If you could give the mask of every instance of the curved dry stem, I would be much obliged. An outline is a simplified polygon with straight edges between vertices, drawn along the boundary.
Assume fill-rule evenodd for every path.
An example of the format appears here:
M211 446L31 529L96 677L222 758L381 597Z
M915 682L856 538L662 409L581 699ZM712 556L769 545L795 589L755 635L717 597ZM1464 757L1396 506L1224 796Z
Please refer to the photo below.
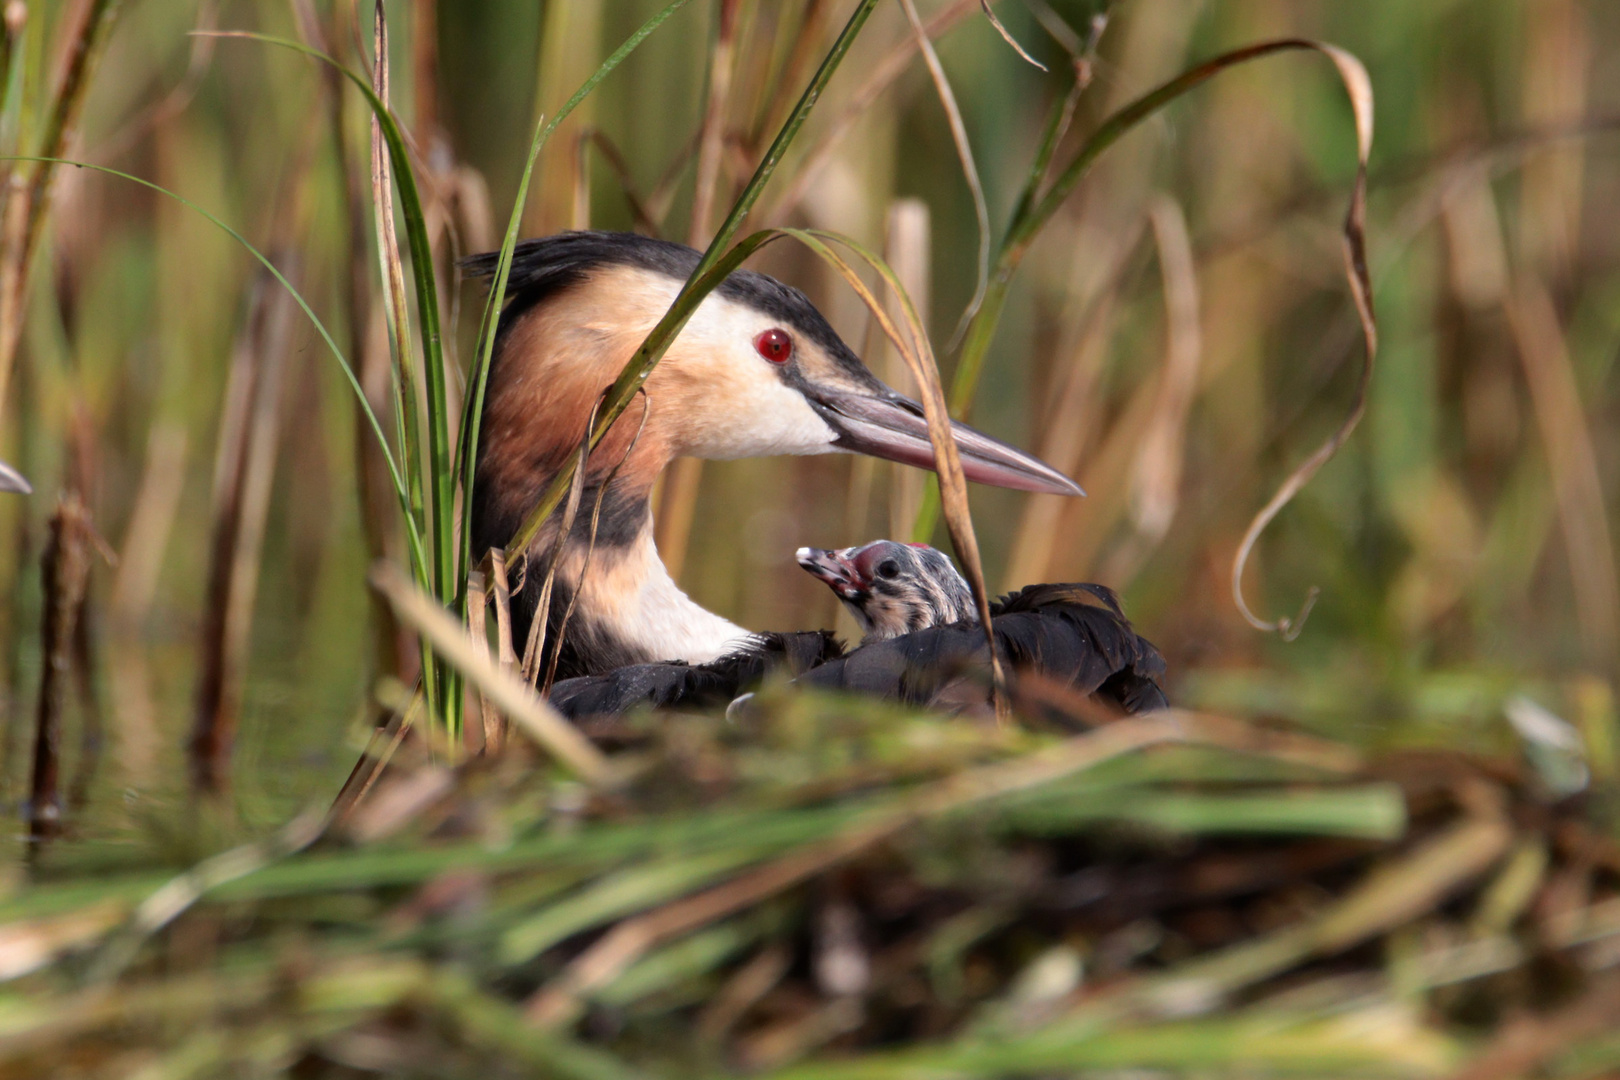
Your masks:
M990 248L990 222L987 202L962 115L944 69L925 27L917 13L913 0L900 0L947 118L953 141L973 203L978 233L978 251L975 290L960 319L959 327L965 327L982 304L988 287ZM994 23L995 18L985 0L984 9Z
M929 432L947 526L960 563L969 582L985 637L992 675L992 700L999 718L1005 709L1005 677L996 646L987 586L972 521L966 479L950 424L950 417L936 361L919 315L898 277L883 259L848 237L821 230L782 229L779 233L799 240L835 268L857 294L906 363L918 385ZM833 241L853 251L881 276L901 304L909 342L905 341L877 298L845 260L822 241Z
M623 453L604 478L593 505L586 551L581 570L581 579L588 573L598 533L600 517L606 493L623 466L634 451L644 431L649 412L646 390L642 388L637 393L643 407L637 429ZM571 593L558 627L557 638L540 692L542 696L548 695L555 679L565 635L579 596L579 590L575 589ZM540 621L543 612L549 618L549 597L547 608L536 612L535 621ZM588 427L583 452L588 455L590 426ZM578 475L584 476L586 462L582 459L578 467ZM555 573L557 559L553 559L551 574ZM547 587L549 591L552 583L548 575ZM559 557L564 545L558 544Z
M1014 50L1025 61L1044 72L1049 70L1046 66L1037 60L1021 46L995 14L988 0L980 0L981 11L998 33Z
M836 148L854 127L873 102L907 70L917 46L916 36L908 35L873 67L871 73L800 160L795 174L780 196L770 203L761 216L766 224L781 222L797 208L811 189ZM936 39L969 16L973 11L975 0L956 0L924 23L928 39Z
M527 684L533 684L538 674L538 661L545 644L555 579L565 550L565 542L574 527L585 484L591 435L604 397L599 397L588 418L581 436L576 465L559 525L558 540L551 554L534 614L531 619L521 666L522 675ZM520 592L524 586L528 564L527 550L520 555L522 571L517 588Z
M1365 358L1349 412L1336 431L1292 473L1250 523L1234 557L1231 583L1235 605L1247 622L1258 630L1278 633L1286 640L1297 638L1320 590L1312 586L1297 616L1265 620L1254 614L1243 595L1242 576L1249 557L1265 528L1350 437L1364 414L1378 346L1378 334L1365 248L1365 216L1367 168L1373 134L1373 95L1367 72L1359 60L1346 51L1325 43L1305 42L1305 46L1321 52L1333 62L1348 95L1353 110L1357 135L1358 165L1351 201L1343 226L1346 273L1365 341Z

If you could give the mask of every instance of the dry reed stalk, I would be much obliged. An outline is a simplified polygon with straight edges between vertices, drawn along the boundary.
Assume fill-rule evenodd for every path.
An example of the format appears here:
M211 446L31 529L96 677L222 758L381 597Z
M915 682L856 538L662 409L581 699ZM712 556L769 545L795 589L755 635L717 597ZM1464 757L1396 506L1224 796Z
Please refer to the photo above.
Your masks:
M343 211L349 254L345 273L335 277L346 327L348 354L357 367L357 379L372 413L386 422L392 410L387 332L381 305L373 297L370 274L366 171L349 138L350 122L342 75L329 65L321 65L324 104L343 183ZM358 400L355 407L354 455L361 531L370 561L400 558L401 543L394 515L397 504L383 450L376 442ZM387 603L371 595L372 663L377 673L403 680L410 679L416 662L408 635L399 627ZM306 0L295 5L304 42L326 53L329 40L340 42L358 32L352 2L345 11L335 6L329 27L324 30ZM372 719L378 726L387 722L387 714L379 708Z
M853 540L865 540L871 492L880 469L885 477L888 511L885 536L897 538L909 535L928 475L918 470L858 454L851 462L849 487L846 494L845 535ZM917 198L901 198L891 202L886 217L883 257L915 304L921 326L930 325L929 298L932 294L931 269L931 218L927 203ZM877 321L869 315L861 354L884 382L905 394L916 396L915 381L902 358L885 337ZM884 294L891 320L903 319L902 302L887 286ZM847 622L846 633L858 637L860 631L842 604L831 598L836 617Z
M1551 476L1574 587L1575 602L1587 663L1603 674L1614 675L1620 646L1620 589L1602 482L1592 438L1562 326L1544 286L1526 275L1508 300L1508 320L1518 350Z
M1530 156L1524 163L1517 219L1518 256L1526 271L1551 284L1559 294L1571 283L1580 260L1584 177L1586 158L1583 140L1571 140ZM1571 0L1547 0L1525 14L1521 110L1525 126L1536 130L1579 122L1587 112L1592 30L1585 5Z
M1087 285L1068 298L1077 313L1070 317L1056 354L1064 360L1050 374L1049 407L1037 447L1038 456L1068 476L1079 474L1084 450L1098 437L1094 429L1101 422L1101 395L1097 391L1118 317L1121 281L1145 224L1138 216L1130 227L1092 234L1095 245L1081 244L1079 250L1090 251L1099 270L1091 276ZM1075 501L1063 496L1035 494L1025 500L1002 584L1009 589L1049 578L1055 564L1062 521ZM1089 475L1082 478L1082 487L1089 491L1097 480ZM1082 503L1088 514L1095 509L1090 498Z
M866 80L852 95L841 111L827 125L822 135L804 154L782 194L758 213L758 220L769 226L781 225L789 220L815 185L821 171L830 160L837 147L853 128L873 102L907 70L919 46L916 34L907 34L872 69ZM975 12L978 0L953 0L950 4L936 13L922 24L926 37L934 41Z
M518 669L514 646L511 618L511 591L504 551L494 547L487 555L482 567L486 567L490 601L493 605L496 619L497 663L500 670L515 677ZM499 754L504 748L507 732L506 719L492 706L483 712L485 754Z
M1468 263L1457 279L1460 299L1479 309L1498 304L1505 313L1527 383L1552 485L1574 587L1576 612L1587 662L1600 672L1612 675L1620 642L1620 577L1617 573L1595 450L1560 319L1543 285L1527 274L1514 286L1497 208L1486 178L1476 167L1461 173L1443 206L1448 233Z
M5 203L0 212L0 405L6 400L11 372L22 333L30 268L49 214L56 163L36 162L26 166L13 162L9 173ZM63 22L63 49L38 147L27 149L47 158L65 157L77 133L78 123L96 65L122 0L79 0Z
M63 712L75 655L75 639L89 577L94 542L88 511L75 491L70 490L61 497L49 525L49 534L43 560L44 595L41 646L42 658L28 820L30 853L37 854L43 844L60 831L63 811L59 786Z
M76 692L81 708L80 750L73 778L68 787L67 808L76 815L89 804L92 783L99 769L105 741L105 714L96 676L101 667L95 629L95 608L90 590L87 586L82 593L74 622L72 667ZM93 544L96 539L92 531L90 538Z
M193 790L202 795L221 796L229 789L231 757L243 686L244 667L257 587L260 556L274 471L282 384L289 351L294 302L266 273L256 278L247 326L234 349L217 454L213 493L214 508L193 729L189 748ZM290 266L283 272L295 281L297 269Z
M948 78L912 0L900 0L947 119L957 157L973 203L978 236L975 288L959 322L958 334L982 305L988 285L991 237L988 206L963 119ZM998 29L1002 29L990 8L988 0L981 0L982 9Z
M1008 45L1016 52L1019 57L1045 73L1048 69L1024 49L1011 34L993 11L990 0L980 0L981 11L987 20Z
M414 117L412 126L419 145L428 150L429 168L435 167L433 160L444 137L439 121L438 56L438 0L411 0L410 17Z
M484 570L475 569L468 572L465 589L466 595L466 618L468 635L474 646L488 652L487 626L489 599ZM487 733L498 725L497 713L487 694L480 687L477 691L482 734ZM489 741L486 734L481 750L486 754L490 751Z
M571 0L567 3L549 4L544 8L535 104L537 125L543 117L554 115L575 89L589 78L600 61L600 45L605 14L605 0ZM567 154L547 155L537 164L533 198L524 212L524 235L548 235L564 228L571 217L574 184L572 164ZM580 130L593 126L595 99L589 96L572 112L555 133L563 146L571 145Z
M719 0L717 32L710 56L708 93L700 128L694 195L687 243L699 249L707 245L712 229L710 222L720 196L722 153L727 133L727 121L736 66L737 36L741 0Z
M187 455L187 434L184 428L172 423L156 423L148 433L145 458L119 557L112 590L111 610L115 623L124 628L138 628L151 609L184 484Z
M776 76L769 91L762 86L757 97L764 100L744 141L748 159L758 159L771 133L780 129L793 105L793 88L803 84L824 45L824 38L832 5L831 0L806 0L797 26L788 31L792 38L789 54ZM763 84L764 65L762 56L761 71Z
M1134 533L1110 558L1103 579L1120 585L1129 581L1165 536L1179 504L1188 417L1198 386L1202 343L1197 275L1185 219L1178 203L1166 196L1152 202L1149 213L1157 246L1165 299L1166 333L1165 361L1159 376L1153 410L1141 432L1131 469L1130 510Z
M719 0L717 33L710 53L708 94L697 137L696 177L687 244L700 250L706 247L712 235L711 220L720 197L721 173L733 84L737 65L738 26L742 6L740 0ZM704 465L700 458L683 458L674 463L662 487L655 527L655 543L669 575L679 582L689 548Z
M217 42L213 32L218 28L218 0L200 0L185 73L166 95L126 122L98 148L101 162L116 162L129 152L143 145L161 127L185 112L192 102L211 68Z
M580 132L572 144L572 158L574 163L573 188L569 228L576 231L589 229L591 218L591 180L589 151L591 131L587 129Z
M594 785L611 782L611 763L566 720L535 693L532 687L495 665L486 648L475 647L458 620L392 567L381 563L371 571L371 584L387 598L399 618L419 632L436 654L492 700L518 728L531 736L541 748L582 779Z
M617 146L607 134L599 129L592 128L582 133L579 153L584 156L593 145L608 167L618 185L634 221L636 229L650 236L658 236L661 232L661 214L656 219L645 200L638 194L628 163ZM588 164L580 160L577 170L588 175ZM576 196L576 220L578 209Z
M897 199L891 206L887 217L884 255L907 295L913 298L921 325L930 326L932 226L928 205L919 198ZM907 535L920 504L927 475L916 469L888 463L884 469L888 477L889 537L899 538ZM915 380L897 352L885 342L882 352L883 380L903 393L916 394ZM885 299L892 318L901 318L902 300L886 288Z
M391 367L388 372L395 386L400 424L400 458L408 464L403 471L411 488L408 499L414 512L425 513L420 468L424 452L418 427L419 411L413 404L419 394L403 271L397 233L390 161L379 122L374 114L370 119L370 178L374 225L383 286L382 298L397 375ZM389 42L385 7L382 0L376 0L373 11L373 91L386 106L390 101Z

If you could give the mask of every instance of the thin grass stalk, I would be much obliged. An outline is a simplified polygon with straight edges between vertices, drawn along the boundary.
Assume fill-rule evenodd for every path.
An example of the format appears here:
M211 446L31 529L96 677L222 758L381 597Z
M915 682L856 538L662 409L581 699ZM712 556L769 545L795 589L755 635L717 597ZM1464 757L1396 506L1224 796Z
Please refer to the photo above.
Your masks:
M974 291L962 316L964 326L982 302L987 288L991 238L988 206L964 122L948 78L912 0L900 0L946 116L961 169L972 199L978 234L978 243ZM980 0L983 12L1021 54L1027 57L1001 26L986 0Z
M77 493L69 490L60 500L51 521L43 563L44 579L41 682L37 709L31 792L27 814L30 855L37 855L44 843L60 832L63 810L59 788L63 716L74 656L73 643L89 576L93 546L88 511Z
M741 0L719 0L717 33L710 55L708 95L697 138L698 151L694 192L687 244L697 249L710 240L710 221L719 191L727 116L737 63L737 41ZM655 524L655 543L668 574L676 581L680 579L690 541L704 465L701 458L682 458L673 464L664 481Z
M395 415L411 510L419 530L427 536L426 561L414 563L419 582L440 596L445 577L441 572L436 510L438 489L433 483L433 461L423 462L421 406L418 399L416 368L402 262L396 229L390 161L385 149L382 118L390 99L390 62L388 33L384 0L375 0L373 11L373 59L371 90L383 108L374 110L370 127L370 179L379 268L384 285L382 295L394 363ZM438 691L444 672L436 670L424 645L421 669L424 690L435 714L450 728L458 727L459 709ZM411 172L408 162L398 161L402 186ZM424 321L424 365L432 364L426 355L428 327Z
M56 161L34 160L27 178L13 168L0 218L0 407L5 401L24 321L28 279L44 226L48 220ZM122 0L85 0L77 12L80 22L68 30L62 66L35 153L39 159L63 158L74 135L92 77Z
M325 100L342 184L342 206L348 233L348 273L338 277L340 304L347 322L349 355L359 364L359 382L367 401L355 403L356 418L354 451L361 529L371 562L397 554L398 536L390 519L386 445L373 440L362 422L368 413L380 413L388 409L391 370L385 344L386 332L379 323L377 337L373 337L374 300L371 295L366 206L368 178L349 138L348 111L341 74L325 66ZM403 679L412 664L410 644L386 603L373 595L371 605L376 671ZM311 10L303 34L310 46L326 51L325 35ZM330 38L342 41L338 14L334 12ZM373 719L380 724L387 721L381 710Z
M231 226L190 200L151 181L113 168L67 159L52 159L58 162L116 177L137 184L174 200L202 217L242 246L287 292L310 322L339 365L377 440L405 518L414 558L421 553L422 539L409 512L404 480L379 421L370 406L354 370L342 350L302 294L269 258ZM24 158L0 158L0 160L31 160Z
M587 95L654 31L689 1L674 0L646 22L611 55L548 122L538 123L498 258L480 329L480 346L465 405L458 456L461 475L462 509L461 535L463 567L481 560L483 553L471 552L472 514L475 502L477 454L487 383L514 250L520 230L529 185L538 155L557 127ZM518 560L510 544L502 555L509 566ZM527 545L517 548L521 554Z
M272 290L267 278L259 278L247 327L235 351L222 423L214 484L214 513L203 618L193 731L189 745L192 782L197 793L218 797L230 786L230 764L243 686L243 672L260 567L260 555L274 469L283 376L290 347L291 306L284 292Z
M840 112L825 126L825 130L806 152L780 194L761 212L761 220L768 225L785 224L811 189L836 148L854 127L874 101L909 69L912 58L918 47L916 35L908 34L880 60ZM929 18L923 26L929 39L937 39L973 14L978 0L953 0L950 4Z
M594 785L607 783L611 779L609 763L583 735L535 693L532 687L494 665L486 647L478 647L469 639L463 624L389 565L383 563L372 570L371 584L385 595L401 620L415 628L436 653L488 696L522 730L531 736L539 746L581 779Z
M1019 57L1031 65L1044 72L1048 70L1046 66L1034 58L1012 35L993 11L990 0L980 0L981 11L987 20L1008 45L1012 48Z
M701 302L754 249L745 242L727 252L726 248L738 231L876 5L877 0L861 0L797 104L667 312L629 360L609 390L601 415L591 439L593 447L607 434ZM510 560L528 549L543 522L556 509L571 481L572 464L565 464L505 549Z
M1239 547L1232 574L1234 601L1243 617L1258 629L1294 635L1311 600L1299 615L1266 621L1253 614L1244 600L1241 585L1242 570L1260 533L1311 477L1330 459L1359 423L1376 352L1377 335L1364 247L1366 173L1372 135L1372 99L1370 82L1360 61L1337 47L1305 39L1281 39L1230 51L1188 70L1116 111L1101 123L1044 192L1031 201L1026 212L1011 223L995 263L984 302L966 332L953 383L951 398L952 414L963 419L969 414L985 359L1005 305L1011 279L1035 240L1103 151L1155 112L1228 68L1280 52L1302 50L1319 52L1333 63L1353 106L1358 148L1358 168L1344 227L1347 278L1368 347L1354 403L1339 430L1291 474L1268 504L1259 511ZM928 536L937 517L936 504L926 498L915 533Z
M1527 384L1556 499L1561 530L1574 585L1574 603L1587 661L1594 670L1614 673L1620 640L1620 576L1616 570L1613 539L1607 519L1601 474L1564 333L1551 300L1542 284L1527 277L1506 301L1508 319Z

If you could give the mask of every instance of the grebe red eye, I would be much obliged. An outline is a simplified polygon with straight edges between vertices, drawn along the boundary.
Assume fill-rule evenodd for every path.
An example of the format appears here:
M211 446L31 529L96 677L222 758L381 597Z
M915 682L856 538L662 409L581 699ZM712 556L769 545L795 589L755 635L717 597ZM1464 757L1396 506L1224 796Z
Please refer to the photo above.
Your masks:
M764 359L777 364L785 363L792 357L793 343L791 338L783 329L771 328L758 335L754 342L756 350Z

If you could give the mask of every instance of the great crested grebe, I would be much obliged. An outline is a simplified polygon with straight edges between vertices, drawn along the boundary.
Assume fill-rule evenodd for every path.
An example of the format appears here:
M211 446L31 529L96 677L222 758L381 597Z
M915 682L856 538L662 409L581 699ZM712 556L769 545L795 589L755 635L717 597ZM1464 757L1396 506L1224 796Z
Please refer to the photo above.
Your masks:
M760 273L739 270L703 301L646 383L645 422L639 405L624 414L589 459L581 513L567 538L554 517L532 543L524 588L513 599L514 635L520 646L538 603L544 569L562 545L548 619L547 652L558 646L557 624L573 603L555 668L559 677L598 675L630 665L666 661L705 665L739 652L780 647L778 638L753 634L692 601L675 585L656 552L649 498L656 478L673 459L684 456L712 459L855 452L931 469L934 461L921 406L878 381L802 293ZM515 253L483 410L473 522L474 551L505 545L577 447L592 407L670 304L700 256L680 244L625 233L573 232L522 242ZM966 476L977 482L1035 492L1080 494L1072 481L1033 457L962 424L953 425ZM490 274L496 257L486 254L467 261L472 274ZM590 509L601 496L601 511L594 546L590 542Z

